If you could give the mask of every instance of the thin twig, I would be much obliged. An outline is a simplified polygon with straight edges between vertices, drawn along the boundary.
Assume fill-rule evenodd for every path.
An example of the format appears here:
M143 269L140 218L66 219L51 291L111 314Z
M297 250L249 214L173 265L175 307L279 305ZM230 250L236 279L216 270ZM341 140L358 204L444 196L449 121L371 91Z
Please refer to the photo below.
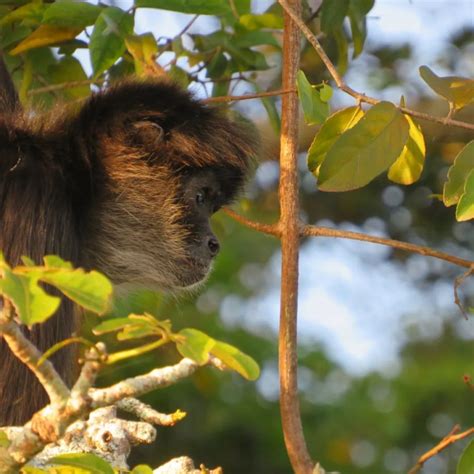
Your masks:
M263 233L277 237L280 237L281 233L277 225L273 224L266 224L250 220L244 217L232 210L228 208L223 208L223 211L232 218L245 226Z
M459 426L455 426L451 432L445 437L434 447L420 457L415 465L407 474L415 474L419 472L423 466L426 461L438 454L452 444L458 441L474 434L474 427L471 428L459 434L454 434L459 430Z
M387 246L409 252L432 257L469 269L464 275L463 279L474 272L474 261L467 260L439 251L423 246L387 238L373 236L366 234L357 232L341 230L325 227L305 225L300 222L300 236L307 237L326 237L339 238L373 243ZM224 212L240 223L250 228L258 231L278 238L282 235L278 225L266 224L248 219L225 207Z
M463 305L459 296L459 287L463 284L464 280L473 274L474 274L474 263L466 272L456 278L454 284L454 299L455 303L459 308L466 320L468 319L467 313Z
M338 72L334 64L329 58L316 37L302 20L296 14L294 10L289 4L287 0L278 0L285 11L291 18L303 33L309 42L313 47L328 70L331 76L339 88L359 101L375 105L381 101L375 98L370 97L355 90L348 86ZM420 119L435 122L443 125L454 126L474 131L474 124L451 119L450 117L436 117L404 107L394 105L404 113Z
M301 228L301 235L306 236L342 238L346 239L369 242L388 246L406 251L436 258L449 262L456 265L471 269L474 265L474 261L470 261L423 246L391 239L373 236L362 233L347 231L324 227L306 225Z
M61 90L79 87L87 85L95 84L100 85L104 83L106 79L89 79L85 80L66 82L58 84L54 84L43 87L32 89L28 91L28 96L44 93L53 92Z
M298 96L293 92L282 96L282 112L280 146L280 172L279 192L281 213L279 223L282 250L280 312L279 347L280 407L284 439L286 447L294 472L298 474L309 474L313 472L313 463L307 449L302 426L297 379L298 362L297 357L297 305L298 283L299 233L299 211L297 162L298 148ZM285 13L284 20L282 89L287 90L294 87L299 66L300 44L300 31ZM300 14L301 6L300 0L291 0L294 9Z
M267 97L278 96L282 95L296 92L296 89L292 88L293 89L282 90L268 91L264 92L241 95L231 96L233 95L227 96L220 96L208 98L201 102L206 103L229 102L246 100L253 99L258 99L263 97Z

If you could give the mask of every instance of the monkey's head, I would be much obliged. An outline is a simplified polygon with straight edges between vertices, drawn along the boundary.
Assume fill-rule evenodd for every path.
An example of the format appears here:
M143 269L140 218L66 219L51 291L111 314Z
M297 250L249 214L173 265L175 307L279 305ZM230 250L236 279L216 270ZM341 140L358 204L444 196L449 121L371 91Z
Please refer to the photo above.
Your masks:
M72 128L75 138L75 147L81 148L80 155L86 155L92 179L92 197L84 227L88 264L100 269L116 283L136 283L167 290L190 287L203 280L209 272L213 261L219 250L219 243L210 226L210 218L220 207L231 202L242 186L248 171L251 158L255 153L255 139L247 128L228 119L221 111L204 105L176 86L166 81L126 82L92 97L74 120Z

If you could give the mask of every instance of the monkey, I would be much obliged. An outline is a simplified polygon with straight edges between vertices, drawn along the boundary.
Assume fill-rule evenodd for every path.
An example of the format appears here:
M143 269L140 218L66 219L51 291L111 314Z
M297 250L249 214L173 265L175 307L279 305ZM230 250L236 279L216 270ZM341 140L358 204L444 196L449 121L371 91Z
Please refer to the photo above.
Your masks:
M219 209L233 200L243 186L256 152L256 137L249 127L228 118L220 109L209 106L167 79L128 79L93 94L80 104L56 106L52 111L24 110L2 59L0 65L0 247L10 265L18 265L23 254L40 263L45 255L56 254L80 267L102 271L116 285L132 284L172 292L194 287L205 279L219 250L219 243L210 226L210 217ZM0 426L23 424L37 411L48 403L46 394L31 372L12 355L4 342L0 339ZM71 335L76 328L75 307L65 298L57 314L45 323L25 331L32 342L42 351ZM66 379L74 364L72 352L64 354L64 349L51 358L58 372Z

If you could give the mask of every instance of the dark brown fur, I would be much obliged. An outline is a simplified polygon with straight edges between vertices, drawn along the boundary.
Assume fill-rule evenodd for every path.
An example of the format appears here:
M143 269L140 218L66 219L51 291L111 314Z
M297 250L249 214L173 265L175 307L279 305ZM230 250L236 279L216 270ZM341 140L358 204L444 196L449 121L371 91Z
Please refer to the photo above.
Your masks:
M18 264L23 254L41 263L43 255L57 254L78 266L99 268L116 283L132 282L169 290L188 286L203 277L190 249L193 227L186 224L190 220L189 212L180 198L188 176L210 171L216 175L224 194L220 205L232 200L244 180L254 148L247 131L229 120L218 111L204 106L173 84L163 81L131 81L94 95L78 108L42 114L22 111L10 87L4 85L0 109L0 247L11 265ZM12 356L4 343L0 340L0 426L23 423L48 402L45 393L29 371ZM69 336L74 329L73 306L65 300L58 314L45 324L33 328L29 336L42 350ZM158 122L164 132L158 144L153 147L137 135L134 124L141 121ZM63 376L71 372L71 356L62 351L52 360Z

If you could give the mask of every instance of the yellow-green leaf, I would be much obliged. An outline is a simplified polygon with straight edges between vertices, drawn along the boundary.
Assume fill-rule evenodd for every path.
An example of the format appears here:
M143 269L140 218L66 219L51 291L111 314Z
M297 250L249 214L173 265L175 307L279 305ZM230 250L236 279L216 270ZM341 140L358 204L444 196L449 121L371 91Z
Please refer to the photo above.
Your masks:
M456 210L456 219L459 221L466 221L474 218L474 170L472 170L468 176L465 184L464 191L458 203Z
M52 65L48 70L49 75L52 84L56 84L87 80L87 76L80 62L75 57L69 56L63 56L59 62ZM61 93L68 99L78 99L86 97L90 94L90 86L86 85L81 85L83 86L72 87L64 89Z
M155 56L159 50L153 34L148 33L141 35L131 35L126 37L125 43L128 50L134 59L136 73L140 75L148 71L152 72L157 70L158 67L155 61Z
M388 102L381 102L371 108L355 126L344 133L340 137L329 150L320 168L318 183L319 189L325 191L346 191L359 188L367 184L373 179L392 165L400 154L408 139L408 123L402 113L392 104Z
M351 128L364 116L364 112L360 107L354 106L339 111L330 116L323 124L317 133L308 151L308 167L311 172L317 176L319 172L319 168L330 148L343 133Z
M131 474L153 474L153 469L146 465L136 465L131 472Z
M247 14L241 15L239 20L242 25L249 30L255 30L263 28L279 29L283 29L283 20L282 16L270 13L264 13L262 14Z
M212 348L211 353L218 358L228 367L234 370L248 380L256 380L260 374L260 370L258 364L249 356L245 354L235 347L224 342L216 341Z
M69 298L81 306L98 314L102 314L106 312L109 307L110 300L113 289L112 285L106 277L97 271L86 272L80 268L73 271L67 271L61 268L56 270L49 270L42 275L41 279L57 288Z
M435 92L449 101L453 105L455 109L460 109L474 101L474 80L458 76L453 76L439 77L426 66L420 66L419 71L420 75L423 79Z
M312 86L307 79L306 76L301 69L297 74L297 81L298 95L304 112L305 120L308 125L323 123L329 114L329 104L325 101L322 100L320 90Z
M199 330L188 328L180 331L178 335L184 336L184 339L177 342L176 345L177 349L183 357L186 357L194 361L200 365L203 365L207 363L209 359L209 354L216 341L212 338Z
M102 9L101 7L84 1L65 0L61 1L57 1L47 7L43 17L43 23L46 24L74 28L82 28L94 24Z
M462 453L459 459L456 471L456 474L474 474L474 440L472 440L465 448Z
M32 49L47 46L57 45L75 38L79 34L82 29L80 28L74 28L51 25L42 25L17 45L14 49L10 51L10 55L16 55Z
M135 7L162 9L184 13L211 15L224 15L231 12L228 0L135 0Z
M388 174L388 178L392 181L401 184L408 185L413 183L419 179L423 168L426 151L424 137L421 128L409 115L404 115L409 125L409 133L408 140L400 155L395 162L390 168Z
M448 171L447 180L444 185L443 194L443 201L446 206L451 206L457 203L464 191L465 184L467 177L474 168L474 140L472 140L462 149L456 157L453 164Z
M59 306L60 302L60 298L49 295L38 285L39 275L33 271L27 274L22 274L12 269L2 260L1 265L3 277L0 281L0 292L8 298L15 307L16 313L21 322L29 326L33 324L42 322L46 320L55 313Z
M52 458L49 462L53 464L68 466L75 468L83 469L93 474L114 474L114 469L103 459L91 453L74 453L72 454L63 454Z

